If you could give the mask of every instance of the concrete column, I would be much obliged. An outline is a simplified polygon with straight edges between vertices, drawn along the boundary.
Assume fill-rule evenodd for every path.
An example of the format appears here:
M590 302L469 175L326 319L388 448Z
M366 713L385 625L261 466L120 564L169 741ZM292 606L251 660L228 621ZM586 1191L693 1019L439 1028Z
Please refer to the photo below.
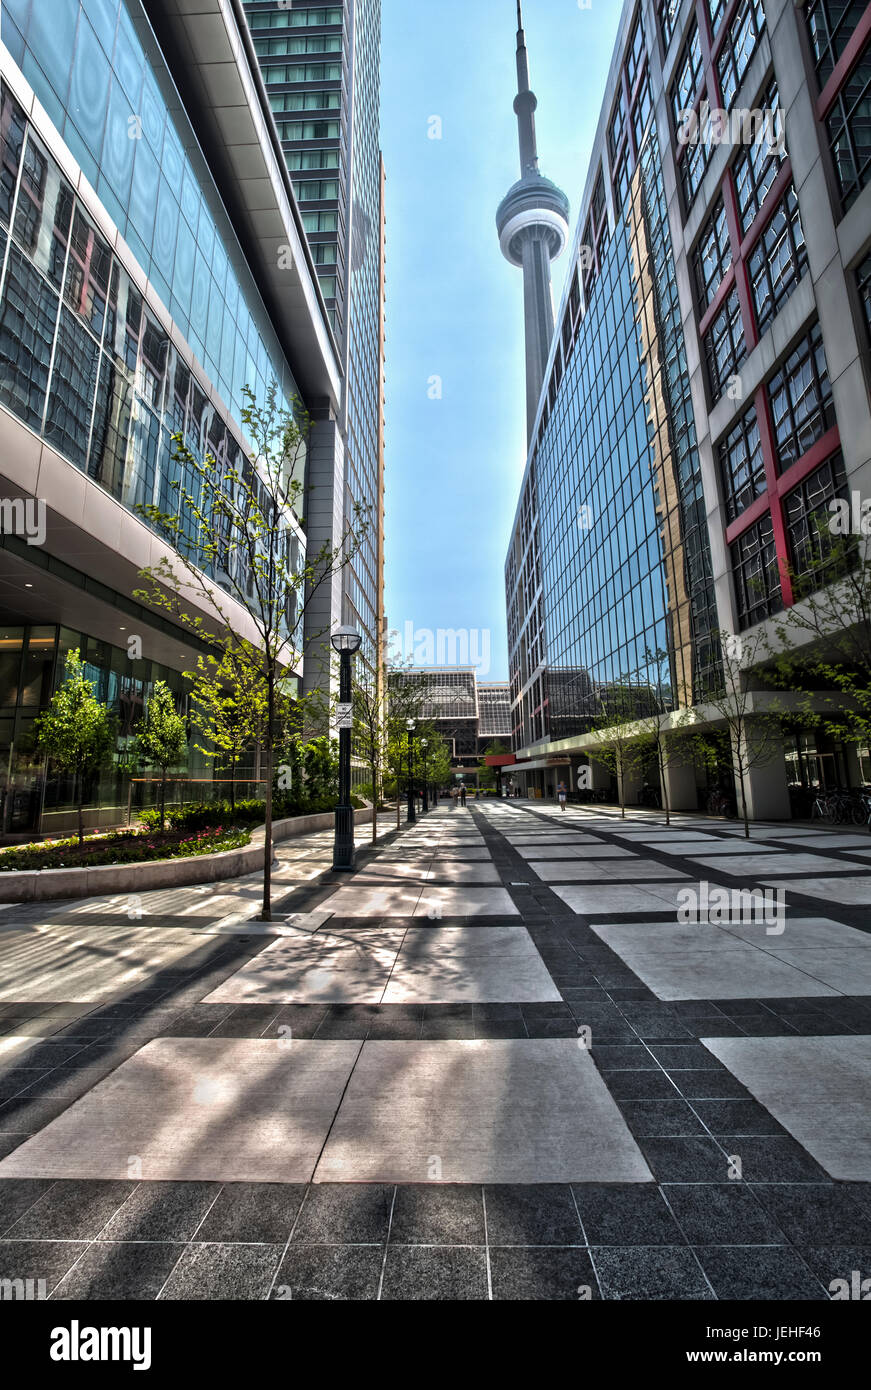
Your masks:
M666 766L663 775L670 811L696 811L698 807L698 797L695 766L691 763L673 759Z
M791 813L785 761L781 747L763 748L763 744L754 740L752 730L747 739L748 753L752 765L745 771L744 786L748 815L751 820L791 820ZM736 759L734 766L738 815L742 811L739 772Z

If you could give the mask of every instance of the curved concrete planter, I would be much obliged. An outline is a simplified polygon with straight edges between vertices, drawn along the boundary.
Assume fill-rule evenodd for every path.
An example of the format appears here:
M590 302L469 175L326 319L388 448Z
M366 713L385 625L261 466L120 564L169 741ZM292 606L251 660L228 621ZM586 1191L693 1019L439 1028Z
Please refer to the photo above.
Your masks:
M88 897L119 893L143 893L151 890L228 880L256 871L262 866L264 833L261 827L252 832L251 843L247 846L210 855L134 864L107 865L90 868L67 868L0 872L0 903ZM278 843L298 835L330 829L334 823L333 812L276 821L273 826L273 843ZM371 807L354 812L355 824L371 822L373 811Z

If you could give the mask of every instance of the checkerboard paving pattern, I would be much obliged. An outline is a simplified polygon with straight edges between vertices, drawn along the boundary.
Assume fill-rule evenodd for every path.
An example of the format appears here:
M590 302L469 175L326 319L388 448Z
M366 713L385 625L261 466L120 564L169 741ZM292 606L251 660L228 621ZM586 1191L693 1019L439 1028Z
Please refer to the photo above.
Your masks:
M862 836L790 826L755 826L749 848L734 824L698 817L588 809L473 801L464 809L442 808L363 853L354 879L330 874L328 836L295 843L275 932L237 918L234 887L145 896L136 922L111 901L7 911L0 932L0 1278L43 1279L50 1298L297 1299L827 1299L833 1279L871 1276L871 932L871 844ZM680 891L702 883L730 890L783 889L776 919L749 920L739 908L679 921Z

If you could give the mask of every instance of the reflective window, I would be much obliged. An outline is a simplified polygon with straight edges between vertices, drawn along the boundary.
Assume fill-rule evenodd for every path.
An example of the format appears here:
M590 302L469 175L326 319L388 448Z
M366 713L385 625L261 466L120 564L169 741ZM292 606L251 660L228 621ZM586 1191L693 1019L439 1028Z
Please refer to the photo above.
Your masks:
M26 260L13 243L9 251L0 314L0 401L33 430L41 430L58 306L58 297L45 280Z
M871 41L869 41L838 94L826 119L826 123L835 171L839 183L842 203L845 210L853 204L871 177L871 63Z
M731 23L717 62L723 105L726 109L730 109L744 76L754 55L760 38L765 26L765 19L762 0L742 0Z
M806 453L835 423L834 407L821 331L818 322L792 351L768 383L768 392L777 448L777 460L780 471L784 471Z
M693 255L693 264L695 273L698 301L702 314L713 300L724 276L732 264L732 254L723 200L721 195L704 225Z
M824 87L834 70L835 65L843 55L859 21L865 13L868 0L805 0L804 13L820 89Z
M837 498L850 498L842 455L839 451L801 482L784 500L784 513L791 563L796 574L800 576L825 564L828 555L837 548L829 524L831 517L828 503Z
M727 515L730 523L766 490L766 479L759 427L755 408L751 407L720 442L717 447Z
M747 353L744 336L737 288L733 287L708 329L704 341L711 397L714 402L723 394L729 383L729 379L736 374Z
M807 255L795 191L792 184L762 233L749 258L748 267L758 330L761 336L797 285L807 264Z
M779 568L770 513L748 528L731 548L732 568L740 628L745 629L760 622L783 607Z

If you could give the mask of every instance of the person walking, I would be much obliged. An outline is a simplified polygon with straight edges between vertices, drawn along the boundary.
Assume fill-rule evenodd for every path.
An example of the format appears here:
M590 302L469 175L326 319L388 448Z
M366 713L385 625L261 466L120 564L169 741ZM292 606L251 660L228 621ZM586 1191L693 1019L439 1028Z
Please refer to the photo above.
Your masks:
M465 784L462 784L460 790L460 803L462 807L465 807L466 805L467 794Z
M566 812L567 796L567 788L565 783L561 781L558 785L557 794L561 812Z
M458 789L455 787L451 789L450 795L452 801L452 805L451 809L455 810L458 804Z

